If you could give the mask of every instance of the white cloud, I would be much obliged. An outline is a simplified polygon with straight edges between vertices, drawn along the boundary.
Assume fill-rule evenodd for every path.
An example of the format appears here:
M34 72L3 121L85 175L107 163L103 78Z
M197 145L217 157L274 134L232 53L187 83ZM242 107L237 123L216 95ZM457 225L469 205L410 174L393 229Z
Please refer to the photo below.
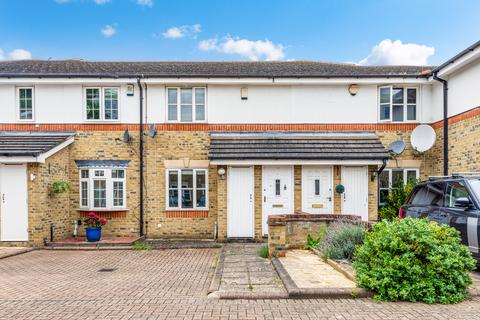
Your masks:
M108 38L113 36L116 32L116 30L113 26L109 25L106 25L105 27L101 29L101 33L106 37Z
M435 48L433 47L411 43L403 43L399 40L393 41L389 39L385 39L373 47L370 54L359 62L360 65L428 65L428 60L435 52Z
M163 37L169 39L177 39L182 38L188 36L194 38L196 38L197 34L202 31L201 30L201 25L199 24L196 24L192 25L184 25L179 27L175 27L175 26L170 28L164 32L162 34Z
M143 6L147 6L152 7L154 2L152 1L154 0L136 0L136 3L139 5Z
M32 59L32 55L29 51L22 49L15 49L11 51L7 54L3 51L5 50L0 49L0 61L3 60L25 60Z
M252 41L252 40L228 37L225 37L222 41L218 41L218 39L212 39L204 40L199 43L198 48L203 51L215 51L227 54L236 54L247 58L253 61L264 60L271 61L285 59L284 46L280 44L275 44L269 40L258 40Z
M112 0L94 0L95 3L99 5L102 5L107 3L111 1Z

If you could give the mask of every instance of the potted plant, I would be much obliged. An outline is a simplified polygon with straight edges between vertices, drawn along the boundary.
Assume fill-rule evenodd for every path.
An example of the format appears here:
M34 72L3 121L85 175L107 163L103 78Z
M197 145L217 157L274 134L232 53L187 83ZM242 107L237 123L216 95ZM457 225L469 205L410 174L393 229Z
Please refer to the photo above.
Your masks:
M106 224L106 220L103 218L101 218L93 212L89 212L87 217L84 221L86 228L86 235L87 241L92 242L100 241L101 235L102 226Z

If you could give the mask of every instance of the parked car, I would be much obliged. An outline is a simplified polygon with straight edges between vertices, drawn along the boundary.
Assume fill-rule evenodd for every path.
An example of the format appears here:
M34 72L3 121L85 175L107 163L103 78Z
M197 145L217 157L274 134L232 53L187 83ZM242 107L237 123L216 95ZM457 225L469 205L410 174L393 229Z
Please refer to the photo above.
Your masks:
M422 182L415 186L407 198L406 202L400 209L399 214L400 218L406 217L419 218L427 218L442 224L446 224L459 230L463 243L468 246L474 258L480 262L479 246L480 226L480 175L476 176L466 176L455 174L448 177L431 177L428 181Z

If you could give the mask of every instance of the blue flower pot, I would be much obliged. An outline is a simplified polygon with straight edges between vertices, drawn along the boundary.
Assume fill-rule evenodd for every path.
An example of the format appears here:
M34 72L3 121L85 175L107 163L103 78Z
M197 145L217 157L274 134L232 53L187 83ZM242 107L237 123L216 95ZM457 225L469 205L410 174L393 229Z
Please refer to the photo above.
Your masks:
M91 242L95 242L100 240L101 236L101 228L86 228L86 235L87 241Z

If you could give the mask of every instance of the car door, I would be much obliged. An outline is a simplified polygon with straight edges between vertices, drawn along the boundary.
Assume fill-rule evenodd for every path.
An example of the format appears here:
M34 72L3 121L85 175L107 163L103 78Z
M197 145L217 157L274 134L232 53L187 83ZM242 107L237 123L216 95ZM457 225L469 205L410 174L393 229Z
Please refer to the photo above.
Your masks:
M446 214L450 217L450 221L449 225L457 229L460 233L462 239L462 243L468 246L471 252L477 255L479 250L478 241L478 211L473 204L468 191L463 181L451 181L446 184L444 203L444 209ZM467 198L471 201L471 206L459 206L457 202L458 198Z

